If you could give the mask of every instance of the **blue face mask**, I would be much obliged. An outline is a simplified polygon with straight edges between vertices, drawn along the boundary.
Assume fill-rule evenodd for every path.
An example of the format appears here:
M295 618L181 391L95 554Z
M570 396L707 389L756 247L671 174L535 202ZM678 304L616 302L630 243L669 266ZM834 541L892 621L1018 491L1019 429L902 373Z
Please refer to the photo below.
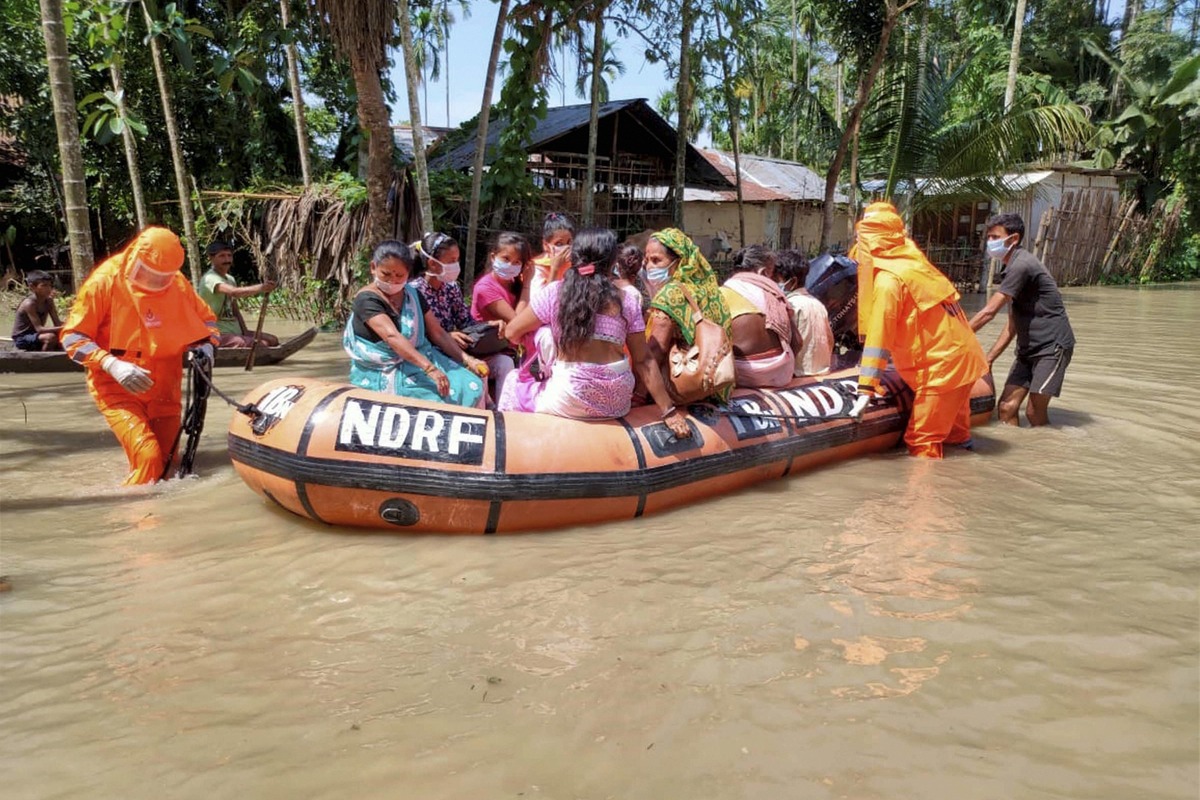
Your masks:
M645 271L646 282L655 287L660 287L668 281L670 272L669 267L662 267L660 268L652 268Z
M986 241L986 250L988 255L993 258L999 260L1003 259L1010 249L1010 245L1006 244L1007 238L1003 239L995 239Z

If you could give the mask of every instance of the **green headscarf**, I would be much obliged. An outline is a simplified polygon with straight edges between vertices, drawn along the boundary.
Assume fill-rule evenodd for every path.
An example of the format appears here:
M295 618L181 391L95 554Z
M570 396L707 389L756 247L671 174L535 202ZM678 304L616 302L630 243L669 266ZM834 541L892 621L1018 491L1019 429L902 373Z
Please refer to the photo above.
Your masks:
M720 292L715 272L692 240L679 229L670 228L651 234L653 238L680 257L680 263L670 281L657 292L651 302L651 307L666 313L678 327L689 346L695 341L695 324L692 320L693 313L686 294L691 295L704 318L723 327L727 336L732 341L730 312ZM727 402L733 387L729 386L714 397L720 402Z
M694 342L695 325L692 321L692 311L684 290L691 294L705 319L720 324L731 338L730 314L720 292L715 272L692 240L679 229L669 228L653 233L651 237L680 257L680 263L670 280L655 294L650 307L660 310L671 318L679 328L686 342L690 345Z

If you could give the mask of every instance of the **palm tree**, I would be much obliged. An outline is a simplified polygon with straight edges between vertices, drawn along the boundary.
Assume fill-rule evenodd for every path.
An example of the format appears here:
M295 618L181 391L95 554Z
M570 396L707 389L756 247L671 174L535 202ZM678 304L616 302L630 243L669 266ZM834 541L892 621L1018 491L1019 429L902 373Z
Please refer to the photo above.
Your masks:
M412 35L411 18L408 6L408 0L398 0L399 28L403 54L410 112L418 199L421 215L421 230L432 223L433 219L420 104L417 92L420 73L416 63L416 51ZM436 67L437 62L436 57L433 62Z
M510 0L500 0L481 103L475 146L471 193L469 198L468 235L465 268L465 285L469 288L474 280L480 199L484 169L486 145L495 79L508 16Z
M71 251L73 277L77 288L81 285L94 264L86 185L75 102L75 97L63 20L61 0L40 0L43 34L46 45L51 91L63 177L66 220Z
M288 77L292 95L294 116L303 183L306 188L310 187L312 181L305 110L299 71L297 49L294 38L288 38L286 48L288 71ZM280 0L281 21L285 30L290 27L290 17L289 0Z
M595 178L598 143L598 113L601 100L605 45L603 15L607 3L598 0L594 7L592 23L593 27L593 38L590 56L590 100L587 161L587 171L583 197L583 223L589 225L594 224L595 197ZM583 79L582 73L579 78L580 83Z
M388 111L379 73L386 61L386 46L392 36L397 5L391 0L313 0L317 13L330 33L336 48L349 61L356 88L358 119L368 140L367 188L368 192L368 217L365 235L372 243L388 237L393 229L387 208L387 198L392 180L392 157L394 145Z
M1006 111L987 106L970 118L952 122L954 104L967 89L960 83L969 68L969 59L947 74L936 56L927 58L922 68L919 53L896 65L889 80L877 86L877 98L865 122L861 141L864 158L887 169L886 197L893 198L902 183L907 187L909 213L933 203L970 201L981 196L1004 200L1015 191L1002 176L1032 161L1052 158L1081 146L1092 132L1085 111L1047 84L1041 93L1032 93Z
M602 54L599 75L599 96L601 104L610 100L610 82L626 74L626 64L616 57L613 41L604 38L601 50ZM578 67L575 91L578 97L590 97L590 89L595 62L594 55L594 41L592 46L587 47L579 53Z
M862 117L871 95L871 91L887 54L889 40L903 13L916 4L917 0L885 0L884 16L872 59L866 66L860 77L856 102L852 107L841 137L826 175L820 242L820 248L825 249L832 236L835 210L834 199L837 185L846 156L852 142L857 141Z
M1004 106L1005 113L1012 108L1015 95L1016 80L1020 58L1020 49L1026 6L1026 0L1017 0L1014 18L1014 28L1005 93Z
M184 238L188 256L190 271L193 283L199 284L201 262L195 228L195 216L181 141L174 112L174 108L159 37L165 30L163 23L154 19L150 6L154 0L140 0L146 26L151 54L158 87L171 154L184 231Z

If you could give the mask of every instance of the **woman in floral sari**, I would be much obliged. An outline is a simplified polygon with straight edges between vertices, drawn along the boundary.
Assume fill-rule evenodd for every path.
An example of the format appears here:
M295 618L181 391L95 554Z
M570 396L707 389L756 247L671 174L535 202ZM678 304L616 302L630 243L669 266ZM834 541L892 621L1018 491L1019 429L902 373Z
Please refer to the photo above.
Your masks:
M696 326L689 297L694 300L703 318L724 327L726 336L730 336L730 314L721 294L714 271L693 241L679 229L669 228L652 234L645 251L646 282L651 298L648 326L648 348L661 370L667 366L672 344L691 346L695 340ZM728 400L733 387L726 387L711 399L722 403ZM670 416L684 416L684 410L672 409Z

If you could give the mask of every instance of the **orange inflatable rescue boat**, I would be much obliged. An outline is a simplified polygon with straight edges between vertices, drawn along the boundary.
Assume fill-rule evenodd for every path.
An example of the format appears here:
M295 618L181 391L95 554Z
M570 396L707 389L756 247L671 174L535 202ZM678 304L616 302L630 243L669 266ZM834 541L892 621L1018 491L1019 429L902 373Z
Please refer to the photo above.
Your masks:
M336 383L299 378L273 380L257 388L244 398L260 411L255 419L235 413L227 443L236 471L254 491L295 514L332 525L380 528L396 532L491 533L519 532L638 517L821 465L895 447L903 433L912 394L894 372L885 373L886 396L876 401L857 424L847 416L856 386L856 369L817 378L798 378L784 390L737 389L727 409L700 404L689 407L692 438L678 441L662 423L654 406L636 408L625 418L608 421L579 421L542 414L498 413L407 399ZM971 400L973 425L986 422L995 404L992 387L981 378Z

